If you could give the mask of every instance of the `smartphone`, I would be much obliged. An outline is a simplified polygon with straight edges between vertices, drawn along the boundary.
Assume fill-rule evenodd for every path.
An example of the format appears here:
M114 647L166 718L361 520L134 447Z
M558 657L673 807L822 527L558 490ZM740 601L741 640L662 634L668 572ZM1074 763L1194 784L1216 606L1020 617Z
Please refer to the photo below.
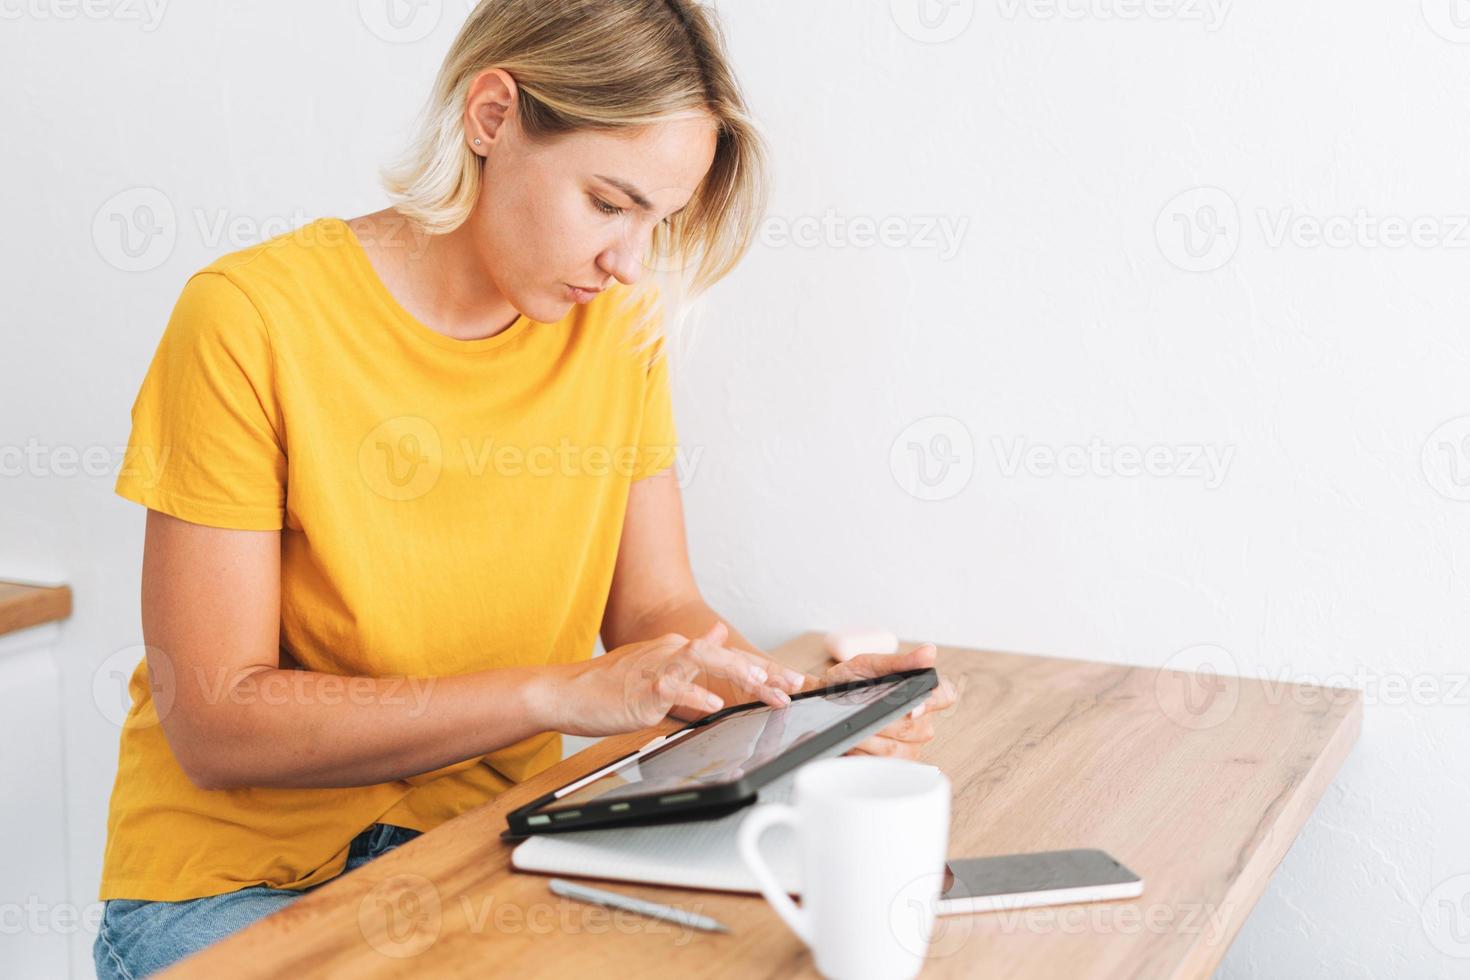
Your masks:
M1137 897L1143 891L1143 879L1103 851L1092 848L966 859L951 859L947 863L937 914L948 915Z

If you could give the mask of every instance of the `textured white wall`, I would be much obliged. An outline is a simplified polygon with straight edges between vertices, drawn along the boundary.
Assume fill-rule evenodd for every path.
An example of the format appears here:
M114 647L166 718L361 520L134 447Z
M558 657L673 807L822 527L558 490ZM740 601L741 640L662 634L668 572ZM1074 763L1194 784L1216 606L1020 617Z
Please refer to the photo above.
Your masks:
M774 644L800 630L854 621L886 624L911 638L1146 664L1203 663L1256 676L1362 685L1369 701L1362 740L1227 956L1222 977L1419 977L1470 970L1466 645L1470 440L1467 337L1470 12L1462 0L1384 5L1213 0L746 0L721 4L747 88L775 150L775 199L761 245L709 299L679 363L677 402L692 548L706 596L758 642ZM217 255L325 214L348 216L380 207L373 170L396 150L466 7L462 0L183 4L157 0L0 0L6 234L0 236L4 344L0 359L0 566L60 569L77 588L77 611L62 637L72 904L94 895L118 734L101 676L141 638L136 605L143 513L110 494L132 398L184 277ZM77 975L90 971L88 933L73 936Z

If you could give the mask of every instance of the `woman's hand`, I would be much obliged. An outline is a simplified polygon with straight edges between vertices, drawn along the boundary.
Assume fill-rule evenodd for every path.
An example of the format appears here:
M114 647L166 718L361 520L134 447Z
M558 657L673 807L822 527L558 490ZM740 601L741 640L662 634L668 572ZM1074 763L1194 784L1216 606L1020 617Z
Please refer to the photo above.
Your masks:
M956 704L957 695L953 685L941 674L938 684L927 698L904 716L847 751L846 755L867 754L888 756L918 760L922 746L934 737L933 722L935 715ZM900 672L934 666L937 649L932 643L926 643L908 652L892 654L861 654L829 668L819 677L809 677L803 689L807 690Z
M733 689L775 707L783 707L808 678L755 653L722 646L729 632L723 622L717 622L704 636L692 639L674 632L652 640L623 645L589 660L561 666L550 693L549 715L555 730L572 735L601 736L639 730L659 723L672 713L682 720L691 720L723 707L723 702L705 686L715 677L725 679Z

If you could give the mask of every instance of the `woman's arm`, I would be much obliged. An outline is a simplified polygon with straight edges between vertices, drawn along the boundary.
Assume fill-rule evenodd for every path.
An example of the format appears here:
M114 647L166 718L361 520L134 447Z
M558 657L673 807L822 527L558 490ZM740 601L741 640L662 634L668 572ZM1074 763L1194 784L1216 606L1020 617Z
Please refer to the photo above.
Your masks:
M697 636L722 619L705 603L695 584L687 552L680 490L671 469L633 483L609 601L602 625L602 638L606 649L669 632ZM903 654L885 655L863 654L814 676L778 664L726 623L729 635L724 645L754 654L767 664L768 672L789 671L796 684L782 683L787 694L862 678L934 665L936 650L930 643ZM933 716L953 706L957 694L944 677L916 715L899 719L850 750L848 754L875 754L917 759L924 744L933 739ZM700 676L700 683L719 695L727 705L756 700L718 676ZM710 712L681 706L670 713L677 718L690 722ZM922 716L931 707L934 714Z
M662 472L632 483L609 597L601 628L602 643L606 650L670 632L699 637L721 618L706 604L697 587L688 556L681 495L673 466ZM729 633L725 646L753 653L788 675L785 683L774 675L770 679L788 694L811 684L813 677L774 662L726 621ZM700 683L721 697L727 706L755 699L727 678L710 676L700 678ZM682 709L673 713L680 719L689 721L708 713Z
M506 668L444 678L354 678L280 668L280 533L275 531L243 531L200 526L151 510L147 516L142 594L143 628L156 703L166 738L188 777L201 788L357 786L404 778L492 752L547 730L553 673L537 668Z

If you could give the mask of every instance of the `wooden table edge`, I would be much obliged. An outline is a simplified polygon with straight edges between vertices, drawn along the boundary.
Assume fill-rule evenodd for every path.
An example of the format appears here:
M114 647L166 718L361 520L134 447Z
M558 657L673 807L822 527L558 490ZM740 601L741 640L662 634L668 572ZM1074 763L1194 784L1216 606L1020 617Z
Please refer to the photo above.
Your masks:
M0 635L7 634L65 619L71 615L73 602L72 592L69 586L46 587L0 580Z
M1348 706L1326 747L1316 758L1304 778L1295 784L1266 833L1262 844L1254 849L1229 887L1222 905L1230 912L1227 933L1211 942L1203 931L1173 975L1177 978L1208 980L1214 973L1287 854L1351 752L1361 733L1363 714L1362 693L1354 689L1317 687L1321 691L1338 691L1345 697L1333 704L1344 703Z

